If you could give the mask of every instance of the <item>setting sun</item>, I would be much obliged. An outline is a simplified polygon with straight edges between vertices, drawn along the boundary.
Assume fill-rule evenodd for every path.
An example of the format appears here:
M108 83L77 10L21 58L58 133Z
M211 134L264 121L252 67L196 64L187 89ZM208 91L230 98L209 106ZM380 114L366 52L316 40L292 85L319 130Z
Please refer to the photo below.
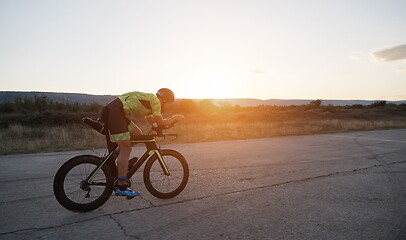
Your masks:
M194 74L191 78L189 83L185 87L185 89L178 89L182 92L186 92L187 98L203 99L204 98L226 98L236 94L232 91L236 90L233 84L233 78L232 74L223 71L215 70L209 70L205 72L198 72Z

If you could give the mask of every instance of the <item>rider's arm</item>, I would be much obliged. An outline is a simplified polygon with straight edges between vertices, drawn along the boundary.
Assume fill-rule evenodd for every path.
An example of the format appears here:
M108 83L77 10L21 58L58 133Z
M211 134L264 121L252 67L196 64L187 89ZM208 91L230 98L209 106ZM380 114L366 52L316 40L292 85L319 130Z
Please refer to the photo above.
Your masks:
M148 118L147 119L151 126L155 123L159 126L167 126L171 125L176 122L184 119L184 116L182 115L175 115L169 118L162 119L162 115L158 115L160 116L156 116Z
M184 119L184 116L182 115L175 115L169 118L166 118L164 119L161 114L161 103L158 98L154 97L152 98L151 99L151 106L152 114L148 116L147 117L148 122L153 126L156 127L158 126L154 126L154 122L155 123L159 126L169 126L175 123L176 122Z

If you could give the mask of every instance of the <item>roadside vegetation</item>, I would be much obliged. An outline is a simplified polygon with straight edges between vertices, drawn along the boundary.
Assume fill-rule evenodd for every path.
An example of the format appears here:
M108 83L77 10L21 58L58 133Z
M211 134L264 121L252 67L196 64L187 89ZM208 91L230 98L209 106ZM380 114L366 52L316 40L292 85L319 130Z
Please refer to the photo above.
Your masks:
M322 100L316 100L307 105L293 106L263 106L247 107L235 106L225 103L217 105L210 100L181 100L176 102L168 114L184 114L186 118L183 122L178 123L172 131L178 133L179 137L174 140L165 139L162 143L189 143L194 142L286 136L370 130L401 128L406 128L406 105L387 104L384 100L367 106L360 105L342 106L322 105ZM24 99L18 98L12 103L6 103L0 104L0 154L29 153L104 148L104 137L81 122L81 118L88 116L95 118L99 116L102 106L95 104L91 105L63 104L50 101L45 97L37 97L33 99ZM149 129L143 119L135 118L144 132L148 133Z

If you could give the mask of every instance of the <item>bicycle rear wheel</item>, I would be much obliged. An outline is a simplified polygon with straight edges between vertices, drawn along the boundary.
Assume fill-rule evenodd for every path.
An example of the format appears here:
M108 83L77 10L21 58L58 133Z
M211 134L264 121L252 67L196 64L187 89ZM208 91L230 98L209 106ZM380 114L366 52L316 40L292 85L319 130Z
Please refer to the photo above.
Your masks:
M176 196L183 191L187 184L189 177L189 168L187 163L184 157L179 153L173 150L162 150L161 155L170 173L169 175L165 175L159 161L157 154L154 154L147 162L145 166L143 174L144 180L145 185L147 189L153 196L164 199L171 198Z
M69 160L61 166L56 175L55 175L53 187L55 196L58 202L64 207L69 210L79 212L84 212L91 211L103 205L109 198L113 190L114 177L107 165L103 165L93 178L90 184L86 180L98 166L102 163L102 159L96 156L88 155L80 155Z

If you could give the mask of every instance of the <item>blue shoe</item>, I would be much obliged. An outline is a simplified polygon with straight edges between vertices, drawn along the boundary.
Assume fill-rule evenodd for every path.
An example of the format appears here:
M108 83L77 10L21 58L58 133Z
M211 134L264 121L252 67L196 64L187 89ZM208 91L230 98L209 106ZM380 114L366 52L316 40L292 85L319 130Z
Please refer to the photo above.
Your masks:
M121 189L116 189L115 192L115 196L127 196L127 198L132 198L136 196L140 195L140 192L136 192L131 189L132 188L127 187L125 191L119 190Z

